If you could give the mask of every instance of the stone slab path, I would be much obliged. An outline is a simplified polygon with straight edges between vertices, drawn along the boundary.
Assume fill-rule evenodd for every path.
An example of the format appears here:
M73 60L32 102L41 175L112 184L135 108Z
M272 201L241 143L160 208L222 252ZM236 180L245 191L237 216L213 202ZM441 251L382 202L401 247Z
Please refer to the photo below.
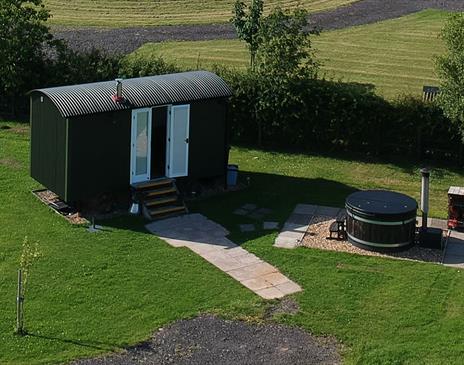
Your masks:
M335 218L344 211L344 209L332 207L306 204L298 204L290 216L285 223L281 231L277 237L274 244L275 247L292 249L298 246L303 239L311 221L314 216L323 216L331 219Z
M218 268L232 277L264 299L274 299L303 290L300 286L283 275L278 269L232 242L226 237L229 233L225 228L200 214L189 214L150 223L146 226L147 230L156 235L174 247L187 247Z
M450 237L446 246L446 250L443 257L443 264L447 266L458 268L464 268L464 233L460 232L452 231Z

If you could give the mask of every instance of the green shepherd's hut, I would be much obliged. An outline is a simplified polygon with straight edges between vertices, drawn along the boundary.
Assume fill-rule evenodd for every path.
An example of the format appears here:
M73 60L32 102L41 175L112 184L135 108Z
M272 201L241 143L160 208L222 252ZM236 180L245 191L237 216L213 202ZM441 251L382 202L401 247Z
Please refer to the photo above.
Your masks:
M121 192L141 192L147 212L166 214L176 209L172 204L176 192L175 179L192 182L226 176L228 162L227 101L232 92L225 81L215 74L204 70L164 75L33 90L30 94L31 102L31 176L67 203L75 203L97 197L102 194Z

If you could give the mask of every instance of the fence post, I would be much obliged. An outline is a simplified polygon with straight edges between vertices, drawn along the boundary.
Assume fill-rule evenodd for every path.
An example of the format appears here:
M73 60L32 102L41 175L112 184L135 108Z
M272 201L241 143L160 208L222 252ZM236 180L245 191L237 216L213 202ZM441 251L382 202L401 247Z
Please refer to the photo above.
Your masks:
M23 303L24 299L22 294L22 271L20 268L18 271L18 276L17 297L16 299L17 303L17 309L16 328L16 332L22 336L24 332L23 327Z

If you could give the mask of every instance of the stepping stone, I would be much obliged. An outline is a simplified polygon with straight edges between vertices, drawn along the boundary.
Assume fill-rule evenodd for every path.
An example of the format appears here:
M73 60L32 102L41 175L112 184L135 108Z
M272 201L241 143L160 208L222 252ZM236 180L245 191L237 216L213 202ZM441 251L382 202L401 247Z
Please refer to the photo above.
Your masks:
M255 212L263 215L267 215L273 212L272 211L272 210L268 208L260 208L255 211Z
M254 212L249 215L250 219L251 218L258 220L262 220L264 218L264 214L262 214L257 211Z
M236 209L233 213L233 214L241 216L244 216L248 214L250 212L241 208L238 209Z
M241 224L240 226L239 224L240 231L243 232L251 232L255 231L255 226L252 224Z
M264 221L266 222L263 222L263 229L266 230L271 230L278 229L279 227L279 222L268 221Z
M241 208L241 209L249 211L255 210L258 207L254 204L251 204L250 203L243 205Z

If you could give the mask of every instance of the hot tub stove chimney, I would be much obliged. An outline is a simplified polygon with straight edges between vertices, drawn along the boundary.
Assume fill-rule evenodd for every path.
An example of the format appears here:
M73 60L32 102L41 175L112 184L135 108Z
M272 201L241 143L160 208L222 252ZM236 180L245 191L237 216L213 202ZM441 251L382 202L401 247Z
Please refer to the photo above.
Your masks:
M429 210L429 186L430 170L426 168L422 168L420 171L422 176L421 193L421 203L420 208L422 212L422 230L426 231L428 226L427 225L427 221Z
M419 231L419 242L421 246L429 248L438 249L442 248L442 230L438 228L429 228L427 223L429 210L429 188L430 170L426 168L422 168L420 171L422 176L421 195L421 201L420 208L422 212L422 225Z

